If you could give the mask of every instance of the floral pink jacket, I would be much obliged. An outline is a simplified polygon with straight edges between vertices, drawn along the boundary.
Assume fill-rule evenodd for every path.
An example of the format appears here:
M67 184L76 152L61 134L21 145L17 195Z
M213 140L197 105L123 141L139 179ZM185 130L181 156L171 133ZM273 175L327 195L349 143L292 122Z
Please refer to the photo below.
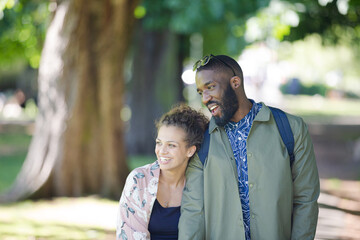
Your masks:
M157 194L160 170L160 167L157 161L153 163L135 169L128 175L119 203L119 209L116 230L116 239L119 240L128 239L141 240L150 239L150 234L148 230L148 225L151 213Z

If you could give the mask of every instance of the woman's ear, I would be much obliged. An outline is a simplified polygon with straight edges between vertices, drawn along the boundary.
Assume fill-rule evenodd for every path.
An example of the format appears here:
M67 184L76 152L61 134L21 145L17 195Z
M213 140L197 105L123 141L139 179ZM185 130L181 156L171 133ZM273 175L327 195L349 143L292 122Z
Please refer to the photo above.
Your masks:
M194 145L190 147L189 147L187 151L187 157L189 157L189 158L193 156L195 154L196 150L196 146Z

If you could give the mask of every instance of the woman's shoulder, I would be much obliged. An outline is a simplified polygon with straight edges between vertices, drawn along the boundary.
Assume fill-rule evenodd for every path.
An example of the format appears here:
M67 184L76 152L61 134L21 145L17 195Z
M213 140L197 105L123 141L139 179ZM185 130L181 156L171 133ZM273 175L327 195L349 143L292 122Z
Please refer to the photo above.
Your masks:
M153 163L149 164L136 168L128 175L124 189L125 195L129 195L129 196L133 193L131 192L145 191L147 192L149 196L156 196L157 191L157 187L159 179L160 171L160 167L157 161Z
M130 172L129 176L127 177L132 178L134 178L135 177L139 179L151 177L159 177L160 167L158 161L155 161L155 162L136 168Z
M155 162L151 163L135 168L132 172L141 172L145 173L157 170L159 170L160 166L157 160Z

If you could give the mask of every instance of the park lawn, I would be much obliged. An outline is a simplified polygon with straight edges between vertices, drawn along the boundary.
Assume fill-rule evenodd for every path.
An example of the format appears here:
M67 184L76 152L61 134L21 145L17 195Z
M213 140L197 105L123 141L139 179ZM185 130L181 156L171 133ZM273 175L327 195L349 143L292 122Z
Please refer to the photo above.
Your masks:
M90 239L105 240L115 238L115 225L118 201L100 198L96 196L91 196L80 198L57 198L49 200L44 200L34 201L28 200L10 204L6 204L0 205L0 240L6 240L51 239L82 240ZM27 152L32 136L18 129L11 131L14 128L0 131L0 193L9 188L19 172L26 157ZM130 170L156 160L154 156L131 156L128 162Z
M46 200L32 201L28 200L6 205L0 205L0 235L2 240L49 239L78 240L95 239L100 240L115 239L115 231L118 202L113 200L103 199L93 196L78 198L57 198L50 200Z
M10 204L6 204L0 205L0 239L4 240L53 239L75 240L98 239L106 240L115 238L115 225L118 201L100 198L96 196L91 196L80 198L57 198L49 200L44 200L34 201L28 200ZM17 131L13 132L0 132L0 193L9 188L16 177L26 157L27 152L31 139L31 135ZM130 170L151 162L155 160L154 156L131 156L128 163Z
M330 124L334 123L339 124L360 124L360 99L328 99L318 96L299 96L285 95L282 100L280 108L284 109L290 113L300 116L307 122L309 123Z
M30 143L31 139L31 135L25 133L17 132L12 133L7 132L5 133L0 133L0 192L2 192L9 187L15 179L22 165L27 153L28 147Z

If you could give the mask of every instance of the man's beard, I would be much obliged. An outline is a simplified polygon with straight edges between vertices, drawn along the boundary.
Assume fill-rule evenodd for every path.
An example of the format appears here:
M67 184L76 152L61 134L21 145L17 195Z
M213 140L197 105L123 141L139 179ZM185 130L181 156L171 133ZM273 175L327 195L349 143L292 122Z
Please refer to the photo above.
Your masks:
M220 102L215 102L219 105L220 111L221 109L220 114L222 116L214 116L214 119L217 125L222 127L226 125L234 115L238 109L239 107L239 103L236 95L234 90L232 89L230 83L225 90L222 97Z

